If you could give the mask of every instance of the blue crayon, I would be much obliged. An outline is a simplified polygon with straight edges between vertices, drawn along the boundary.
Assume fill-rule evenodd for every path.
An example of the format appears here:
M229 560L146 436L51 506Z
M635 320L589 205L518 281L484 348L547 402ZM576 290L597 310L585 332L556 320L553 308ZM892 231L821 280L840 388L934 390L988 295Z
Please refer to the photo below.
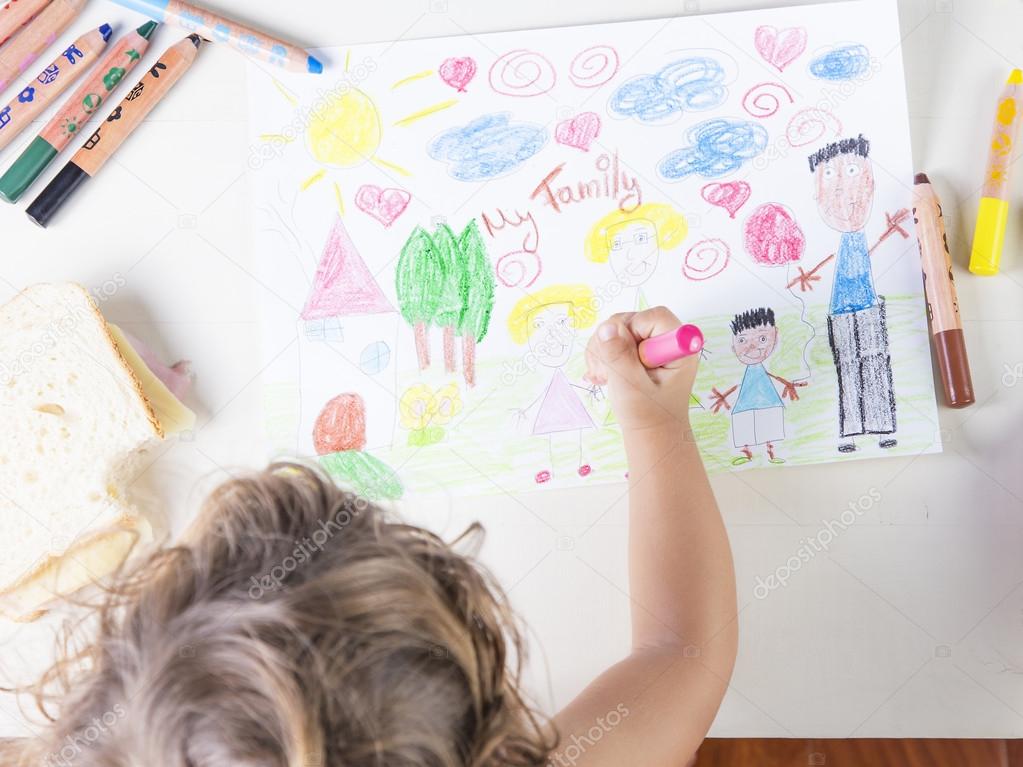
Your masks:
M200 7L181 0L114 0L119 4L162 23L169 23L214 42L228 45L249 57L294 72L318 74L323 73L323 64L305 50Z

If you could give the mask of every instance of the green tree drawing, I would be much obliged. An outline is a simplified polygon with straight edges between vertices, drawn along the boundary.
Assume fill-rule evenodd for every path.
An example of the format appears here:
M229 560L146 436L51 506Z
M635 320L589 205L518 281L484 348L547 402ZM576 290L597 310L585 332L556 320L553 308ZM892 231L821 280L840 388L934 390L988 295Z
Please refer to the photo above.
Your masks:
M495 296L494 273L478 223L472 219L457 238L448 224L438 224L432 235L417 225L403 247L396 271L396 288L401 314L414 330L419 366L423 370L430 366L429 327L433 325L443 328L445 370L455 372L455 336L462 337L463 375L468 386L475 385L476 367L476 346L487 335Z
M443 260L436 248L432 237L421 227L417 226L411 234L402 249L396 271L396 292L402 316L414 330L418 361L421 370L428 368L430 363L429 328L436 315L445 279Z
M463 374L468 387L475 384L476 345L487 335L494 304L495 292L494 270L487 253L485 244L475 218L465 228L458 239L459 265L459 281L461 308L458 320L458 332L463 342Z

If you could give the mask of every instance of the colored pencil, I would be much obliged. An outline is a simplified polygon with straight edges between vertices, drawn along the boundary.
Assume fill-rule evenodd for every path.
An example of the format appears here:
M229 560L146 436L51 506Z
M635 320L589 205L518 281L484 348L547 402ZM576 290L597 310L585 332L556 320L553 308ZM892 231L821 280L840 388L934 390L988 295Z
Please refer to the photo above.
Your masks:
M4 44L33 17L48 4L50 0L10 0L0 10L0 47Z
M144 14L158 21L172 23L190 32L198 33L206 39L218 43L226 43L247 56L290 71L319 74L323 72L323 64L305 50L202 8L180 0L113 0L119 4Z
M975 397L952 268L952 261L947 239L940 202L926 174L917 172L914 179L914 214L924 277L924 284L935 355L939 368L947 405L953 408L961 408L975 403Z
M31 67L41 53L54 42L80 13L87 0L52 0L18 33L7 47L0 52L0 90L4 89Z
M0 112L0 150L10 144L24 129L74 82L89 69L106 46L112 31L110 25L105 24L78 38L35 78L28 83Z
M994 127L988 144L989 150L988 163L976 222L969 269L974 275L991 276L998 273L1004 245L1005 233L1010 211L1009 194L1009 182L1021 124L1021 112L1023 108L1023 71L1015 68L1010 74L998 99Z
M88 179L94 177L113 154L118 149L191 66L197 55L202 39L194 34L169 47L154 66L128 94L29 207L26 212L29 218L44 228L76 190Z
M121 38L88 79L67 101L29 146L0 179L0 198L12 203L17 201L53 160L80 132L104 102L105 98L137 64L148 48L149 38L158 25L151 21Z

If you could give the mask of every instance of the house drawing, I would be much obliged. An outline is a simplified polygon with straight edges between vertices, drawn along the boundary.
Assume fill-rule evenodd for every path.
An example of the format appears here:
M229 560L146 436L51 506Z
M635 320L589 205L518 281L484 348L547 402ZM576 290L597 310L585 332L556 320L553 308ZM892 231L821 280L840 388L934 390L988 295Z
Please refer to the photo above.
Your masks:
M307 299L299 317L299 340L302 369L318 371L315 380L303 379L300 445L311 453L315 419L325 405L340 391L360 391L368 395L374 391L394 391L397 384L397 363L395 356L400 315L385 294L358 250L341 218L336 217L323 249ZM397 412L393 396L366 396L370 415L366 449L390 445Z

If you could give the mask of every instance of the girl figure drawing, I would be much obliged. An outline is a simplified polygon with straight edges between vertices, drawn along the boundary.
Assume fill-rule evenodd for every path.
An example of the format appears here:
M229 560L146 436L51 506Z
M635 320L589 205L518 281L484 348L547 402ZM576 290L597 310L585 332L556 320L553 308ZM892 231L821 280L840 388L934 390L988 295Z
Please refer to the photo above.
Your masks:
M579 396L580 389L595 397L599 390L595 387L573 384L563 370L573 355L577 332L592 326L596 322L595 297L591 289L584 285L554 285L527 296L518 302L509 316L508 327L512 341L529 346L530 367L537 365L553 370L546 388L527 406L514 412L521 423L525 422L535 409L531 430L532 436L547 436L549 464L535 474L535 483L542 484L552 480L555 463L555 440L564 441L563 435L574 438L576 453L576 471L580 477L588 476L593 468L583 460L582 439L583 431L595 428L593 420Z

